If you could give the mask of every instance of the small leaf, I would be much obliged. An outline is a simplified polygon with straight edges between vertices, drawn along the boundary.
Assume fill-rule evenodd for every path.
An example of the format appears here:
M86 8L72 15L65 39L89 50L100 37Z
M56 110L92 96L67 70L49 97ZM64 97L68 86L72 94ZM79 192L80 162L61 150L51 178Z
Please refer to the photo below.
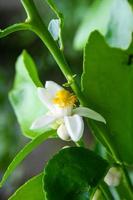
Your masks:
M48 27L48 29L52 36L55 41L57 41L59 39L60 27L60 21L57 19L52 19L49 24Z
M14 84L14 86L9 95L9 98L17 117L19 123L21 127L22 131L24 135L30 138L33 138L39 134L45 132L40 130L32 131L30 129L31 125L34 120L40 116L46 113L47 110L38 97L37 92L37 87L43 87L39 79L34 62L25 50L21 55L18 59L16 65L16 74Z
M90 108L100 113L106 119L107 125L106 127L96 123L97 128L100 141L103 135L103 131L106 137L110 138L109 145L113 146L117 152L117 154L121 160L129 164L133 164L133 150L132 152L133 144L133 125L132 121L133 115L133 97L132 93L133 83L133 61L132 63L133 42L128 50L123 50L109 47L106 43L103 37L98 33L94 32L90 38L86 46L84 54L84 71L82 77L82 90Z
M102 179L106 172L108 167L108 163L100 157L98 156L93 152L87 149L80 147L72 147L70 148L66 148L62 150L51 159L47 165L45 169L44 184L44 186L48 200L56 200L63 199L63 200L67 199L76 200L88 200L89 198L89 189L92 187L96 187L100 180Z
M34 177L29 180L16 191L9 199L10 200L45 200L45 195L43 187L43 178L44 174L42 174L44 173L40 174Z
M28 143L16 156L12 161L8 167L0 183L0 186L1 188L7 179L15 169L23 160L27 155L28 155L38 146L48 138L52 137L55 132L56 131L49 131L47 132L46 132L40 135Z
M127 0L103 0L101 1L97 0L92 3L92 4L88 9L88 11L85 16L82 23L79 28L76 35L74 43L75 48L78 49L82 49L85 45L90 35L94 30L98 30L101 34L105 36L106 40L110 46L115 47L117 47L125 49L130 45L132 39L133 25L133 12L131 7Z

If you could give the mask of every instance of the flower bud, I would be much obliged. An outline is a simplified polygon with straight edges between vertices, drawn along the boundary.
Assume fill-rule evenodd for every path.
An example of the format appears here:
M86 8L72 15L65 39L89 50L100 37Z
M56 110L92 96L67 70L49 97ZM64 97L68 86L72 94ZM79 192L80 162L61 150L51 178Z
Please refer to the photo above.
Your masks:
M121 173L120 169L115 167L111 167L105 177L104 180L109 186L114 186L115 187L119 185L120 183L121 177Z

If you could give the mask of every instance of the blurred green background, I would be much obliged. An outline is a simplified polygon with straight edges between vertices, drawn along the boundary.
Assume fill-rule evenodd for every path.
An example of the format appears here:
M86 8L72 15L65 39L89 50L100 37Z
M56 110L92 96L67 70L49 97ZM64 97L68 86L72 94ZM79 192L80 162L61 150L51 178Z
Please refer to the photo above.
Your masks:
M8 99L8 91L12 88L13 80L15 73L15 63L16 59L24 48L28 51L36 62L41 81L42 80L44 84L46 80L53 80L63 84L65 80L58 68L52 57L46 48L42 43L33 33L26 31L15 33L7 37L0 40L0 177L1 177L12 159L16 154L28 141L21 133L20 129L15 116ZM65 24L63 32L63 37L65 49L65 54L67 59L74 71L80 75L82 71L82 52L74 50L73 46L73 42L76 31L81 21L89 6L93 1L91 0L75 0L71 1L61 0L63 1L56 0L58 7L64 14ZM63 146L69 144L59 140L50 140L46 142L29 156L27 158L19 168L15 172L7 182L4 188L0 190L0 200L6 200L11 193L20 185L24 182L30 177L36 174L41 170L48 159L57 151ZM25 19L25 13L21 4L19 0L0 0L0 28L2 29L14 23L21 21ZM39 1L35 1L39 11L43 18L46 25L48 26L50 19L56 18L49 8L46 3L41 0L37 0ZM87 141L91 141L90 137L87 133Z

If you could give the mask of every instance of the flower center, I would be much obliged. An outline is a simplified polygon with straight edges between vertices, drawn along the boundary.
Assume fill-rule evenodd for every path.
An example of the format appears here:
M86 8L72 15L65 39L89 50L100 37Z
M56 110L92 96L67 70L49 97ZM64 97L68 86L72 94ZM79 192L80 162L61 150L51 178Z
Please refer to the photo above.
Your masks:
M61 90L56 93L54 100L53 98L53 103L58 105L58 106L62 108L72 106L74 106L77 100L76 96L71 93L68 91L64 89Z

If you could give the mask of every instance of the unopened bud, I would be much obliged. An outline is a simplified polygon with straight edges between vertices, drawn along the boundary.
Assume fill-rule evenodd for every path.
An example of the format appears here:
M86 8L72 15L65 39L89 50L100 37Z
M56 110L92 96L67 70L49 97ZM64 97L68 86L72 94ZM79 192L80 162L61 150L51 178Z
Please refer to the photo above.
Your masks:
M115 167L111 167L105 177L104 180L109 186L114 186L115 187L119 185L120 183L121 177L121 173L120 169Z
M68 141L70 140L70 135L69 137L68 132L64 124L61 124L57 130L57 133L59 137L63 140Z

